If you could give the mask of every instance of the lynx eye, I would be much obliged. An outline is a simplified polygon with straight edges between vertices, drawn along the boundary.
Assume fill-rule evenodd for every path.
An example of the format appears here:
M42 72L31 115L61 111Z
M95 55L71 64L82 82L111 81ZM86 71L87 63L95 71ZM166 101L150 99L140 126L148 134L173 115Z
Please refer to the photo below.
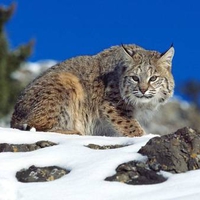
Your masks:
M148 80L151 82L156 81L157 80L157 76L153 76Z
M133 76L131 77L135 82L139 82L139 78L137 76Z

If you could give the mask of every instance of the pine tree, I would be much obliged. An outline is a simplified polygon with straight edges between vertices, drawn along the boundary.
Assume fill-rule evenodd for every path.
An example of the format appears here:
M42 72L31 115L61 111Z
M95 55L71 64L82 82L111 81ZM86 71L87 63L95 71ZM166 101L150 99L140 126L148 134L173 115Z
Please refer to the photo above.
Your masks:
M33 44L33 40L28 43L24 45L19 46L18 48L14 50L10 50L8 41L5 30L5 25L12 16L16 7L15 4L11 4L8 8L6 8L2 6L0 8L0 118L1 118L10 112L13 107L17 97L21 89L20 84L19 82L13 79L12 80L11 74L20 68L21 63L23 63L30 55L32 51Z

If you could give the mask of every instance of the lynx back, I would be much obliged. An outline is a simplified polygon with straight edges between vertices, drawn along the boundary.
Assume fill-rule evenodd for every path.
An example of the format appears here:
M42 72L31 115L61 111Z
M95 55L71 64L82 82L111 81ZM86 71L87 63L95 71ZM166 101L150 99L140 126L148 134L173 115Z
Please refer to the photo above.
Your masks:
M174 54L174 48L170 47L166 52L162 53L155 51L146 50L136 45L123 45L121 46L115 46L105 50L93 56L83 56L77 57L67 60L52 67L29 84L22 92L17 101L11 121L11 127L21 129L28 129L33 126L38 131L49 131L67 134L94 135L135 136L140 136L145 133L139 122L145 118L150 124L149 117L156 107L165 102L173 95L174 85L174 81L171 71L172 61Z

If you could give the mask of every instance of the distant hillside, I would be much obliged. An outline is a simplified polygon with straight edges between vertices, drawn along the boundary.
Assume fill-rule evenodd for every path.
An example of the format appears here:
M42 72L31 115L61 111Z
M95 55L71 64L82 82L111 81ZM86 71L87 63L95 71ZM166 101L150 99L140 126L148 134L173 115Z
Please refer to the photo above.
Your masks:
M154 114L150 123L145 123L145 125L147 133L158 134L162 133L163 134L167 134L175 131L180 128L187 126L194 128L192 129L200 130L200 113L194 105L187 102L175 96L174 98L173 98L167 103L159 108L158 109Z

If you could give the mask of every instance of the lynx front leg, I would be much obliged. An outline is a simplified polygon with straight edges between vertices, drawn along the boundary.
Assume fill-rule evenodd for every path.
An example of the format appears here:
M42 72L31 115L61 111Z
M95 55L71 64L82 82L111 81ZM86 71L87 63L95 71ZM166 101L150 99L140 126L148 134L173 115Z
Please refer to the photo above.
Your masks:
M116 118L112 118L112 116L111 115L111 119L109 119L114 127L115 127L115 129L119 131L119 133L123 135L124 136L132 137L141 136L145 134L145 133L138 121L134 119L128 119L125 117L117 116Z
M141 136L145 134L144 130L143 129L137 120L133 118L129 113L133 111L123 110L118 107L115 106L111 103L105 102L103 106L103 112L104 116L112 125L117 131L120 134L124 136L132 137Z

